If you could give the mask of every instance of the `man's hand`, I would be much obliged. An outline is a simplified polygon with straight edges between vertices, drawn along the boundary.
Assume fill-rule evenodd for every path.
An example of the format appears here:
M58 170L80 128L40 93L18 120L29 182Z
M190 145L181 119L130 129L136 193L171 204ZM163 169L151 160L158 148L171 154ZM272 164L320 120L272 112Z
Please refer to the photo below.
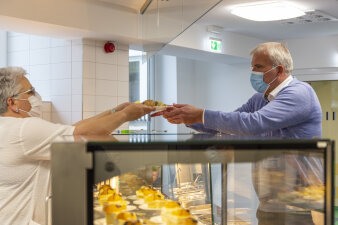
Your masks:
M132 103L130 104L122 110L120 111L123 112L126 116L126 120L128 121L132 121L137 119L141 117L146 114L151 113L149 112L155 111L156 108L152 106L149 106L141 104Z
M178 124L183 123L187 125L190 125L196 123L202 123L203 119L203 109L197 108L193 106L185 104L174 104L172 108L168 108L167 110L163 111L162 112L163 117L167 119L170 123L174 124Z

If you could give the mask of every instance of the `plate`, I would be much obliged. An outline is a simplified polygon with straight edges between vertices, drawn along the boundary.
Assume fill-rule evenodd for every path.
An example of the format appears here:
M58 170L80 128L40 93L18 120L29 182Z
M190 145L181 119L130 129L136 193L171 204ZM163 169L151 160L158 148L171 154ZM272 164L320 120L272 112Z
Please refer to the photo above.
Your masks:
M128 196L127 199L133 200L137 200L138 199L136 195L130 195L132 196Z
M161 224L162 225L163 224L164 225L165 223L162 223L162 219L161 216L153 216L155 217L151 217L150 220L151 222Z
M136 209L138 207L131 205L127 205L127 209L125 210L122 211L131 211ZM94 206L94 210L101 212L103 212L103 207L101 206L96 206L95 208Z
M140 209L147 210L162 210L160 208L158 209L150 208L149 209L147 204L143 204L139 206Z
M106 219L105 218L101 218L99 219L95 219L94 221L94 225L106 225Z
M144 200L143 199L139 199L134 201L133 202L133 203L139 205L144 204Z
M160 225L166 225L166 223L162 222L162 220L161 216L155 216L153 217L152 218L151 216L150 221L154 223L158 223ZM202 223L198 221L197 225L204 225Z
M162 111L168 108L173 107L172 105L167 105L165 106L154 106L156 111Z

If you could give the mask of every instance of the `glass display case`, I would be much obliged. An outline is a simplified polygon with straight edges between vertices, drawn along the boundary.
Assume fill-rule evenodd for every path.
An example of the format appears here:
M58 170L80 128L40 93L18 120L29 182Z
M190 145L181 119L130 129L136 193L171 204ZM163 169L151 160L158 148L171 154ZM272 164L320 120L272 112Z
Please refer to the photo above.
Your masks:
M227 135L185 134L127 134L99 137L63 136L52 144L52 216L53 225L76 224L181 224L195 224L204 225L215 224L308 224L333 224L333 202L334 150L332 141L318 139L308 140L260 139Z

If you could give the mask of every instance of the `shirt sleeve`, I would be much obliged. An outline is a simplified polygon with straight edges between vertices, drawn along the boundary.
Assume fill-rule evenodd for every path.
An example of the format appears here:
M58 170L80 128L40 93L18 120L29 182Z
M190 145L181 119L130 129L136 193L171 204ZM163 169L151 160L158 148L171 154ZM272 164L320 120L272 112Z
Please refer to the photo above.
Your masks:
M205 128L203 124L201 123L194 123L196 124L187 125L187 127L191 128L199 132L203 133L207 133L214 134L218 133L217 131L209 128Z
M314 100L312 99L308 89L304 88L290 88L279 95L272 101L260 109L254 112L247 112L247 110L238 110L234 112L226 113L208 110L205 111L205 127L217 130L225 133L229 133L245 135L257 135L274 130L291 126L301 123L306 119L311 111L311 107Z
M27 118L25 122L21 126L19 135L21 142L24 155L32 159L39 160L50 160L50 149L52 141L58 136L63 135L73 135L75 128L74 126L56 124L43 120L39 118Z

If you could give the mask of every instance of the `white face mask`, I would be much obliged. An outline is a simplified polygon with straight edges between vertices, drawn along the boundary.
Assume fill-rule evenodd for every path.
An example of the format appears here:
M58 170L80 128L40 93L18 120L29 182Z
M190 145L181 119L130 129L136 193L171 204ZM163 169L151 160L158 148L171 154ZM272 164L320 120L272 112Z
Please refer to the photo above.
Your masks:
M42 115L42 99L40 95L36 92L35 95L31 96L27 99L16 99L19 100L28 100L31 105L31 110L29 112L21 109L17 109L19 110L27 113L29 116L34 117L41 117Z

